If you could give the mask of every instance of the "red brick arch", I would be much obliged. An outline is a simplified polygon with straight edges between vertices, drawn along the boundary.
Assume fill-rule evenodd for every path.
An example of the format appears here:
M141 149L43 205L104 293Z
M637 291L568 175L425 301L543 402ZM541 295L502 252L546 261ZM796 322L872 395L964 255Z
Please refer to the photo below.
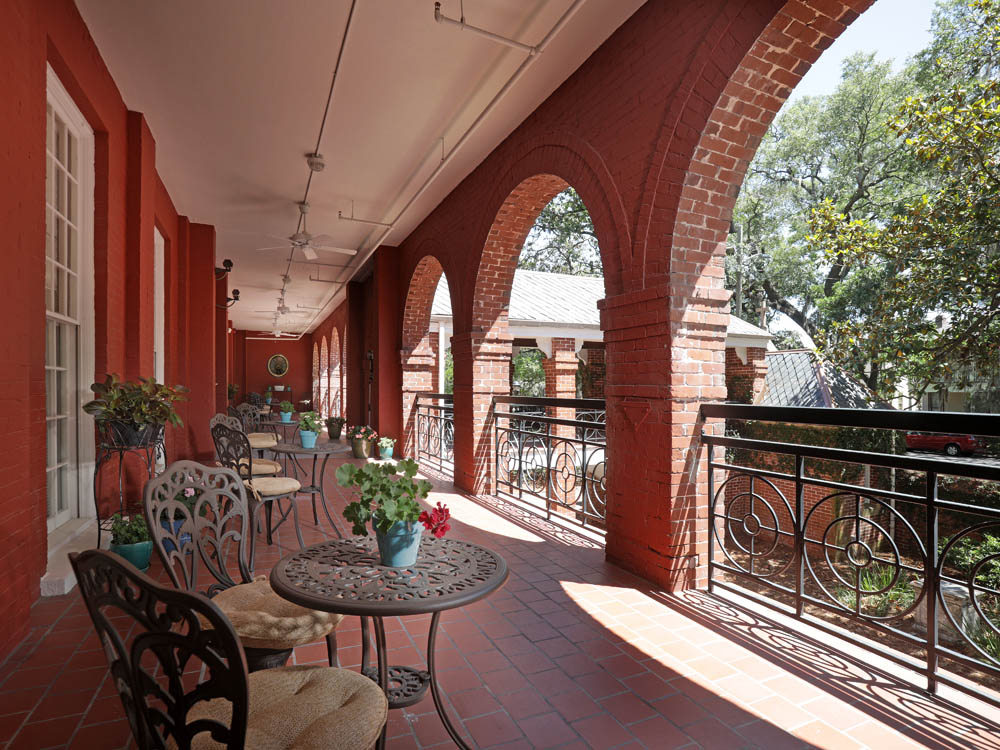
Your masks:
M707 468L696 437L701 432L695 414L701 404L726 398L724 370L729 293L724 287L724 254L732 211L748 167L765 132L799 80L821 54L874 0L787 0L754 39L745 41L747 51L732 71L719 71L713 59L713 47L706 45L700 59L691 66L690 97L682 101L683 115L663 125L660 165L650 173L637 226L637 264L641 264L642 282L651 295L644 312L668 322L658 334L664 345L646 348L641 357L653 351L667 352L661 364L663 375L649 391L664 397L653 401L646 422L651 433L660 423L673 426L668 434L646 436L649 442L670 444L670 461L660 469L647 471L650 482L671 488L671 497L665 498L633 490L633 495L651 497L656 509L633 505L631 511L664 519L666 535L651 542L609 532L608 557L642 574L663 578L663 573L648 573L667 566L669 586L703 585L707 535L699 502L707 496ZM609 529L625 525L616 516L619 497L609 497ZM621 456L609 455L609 478L626 469ZM736 16L730 27L736 35L753 26ZM693 129L698 135L693 151L685 144L684 131ZM669 243L656 242L655 229L666 224ZM679 197L672 195L680 181Z
M410 279L403 311L401 361L402 369L403 415L402 455L416 456L416 394L433 391L436 359L429 332L433 299L440 279L444 273L441 263L432 255L425 255L417 263Z
M342 416L343 412L342 367L342 353L339 333L336 327L331 330L328 376L328 391L329 411L327 416Z
M318 344L314 341L313 345L312 362L312 408L318 412L321 408L320 397L320 361Z
M320 392L319 397L318 410L323 417L329 416L329 353L328 342L325 334L321 339L320 347L319 374Z

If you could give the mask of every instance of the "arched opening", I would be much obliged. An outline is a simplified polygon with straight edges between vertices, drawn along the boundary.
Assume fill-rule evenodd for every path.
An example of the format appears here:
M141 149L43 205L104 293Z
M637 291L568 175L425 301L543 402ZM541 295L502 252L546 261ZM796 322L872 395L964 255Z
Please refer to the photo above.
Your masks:
M322 417L326 417L330 416L329 392L329 355L328 342L325 334L321 339L319 365L319 396L318 409Z
M439 376L438 357L444 355L440 345L447 337L447 329L439 327L432 333L431 326L432 308L439 282L445 278L442 266L434 256L426 255L418 262L412 274L403 311L401 360L402 370L403 420L402 455L415 457L418 453L418 404L419 394L444 390ZM431 415L427 415L424 424L424 436L429 440Z
M342 379L342 359L340 337L337 329L333 328L331 333L330 346L330 356L328 386L329 400L329 409L328 416L342 416L343 412Z
M580 363L587 358L585 346L604 352L597 304L605 295L602 248L588 210L580 196L558 175L540 174L523 181L507 196L489 231L477 275L468 350L456 346L455 371L457 397L463 375L471 371L473 477L466 477L477 491L507 494L584 523L604 523L604 472L606 436L603 393L587 392L590 402L583 401ZM579 238L571 242L562 233L587 235L588 258L581 263ZM575 214L577 221L567 230L567 220ZM462 371L463 354L472 367ZM582 419L600 420L585 428Z
M318 344L314 341L312 355L312 376L311 380L312 386L312 408L318 412L321 410L320 393L320 369L319 348Z

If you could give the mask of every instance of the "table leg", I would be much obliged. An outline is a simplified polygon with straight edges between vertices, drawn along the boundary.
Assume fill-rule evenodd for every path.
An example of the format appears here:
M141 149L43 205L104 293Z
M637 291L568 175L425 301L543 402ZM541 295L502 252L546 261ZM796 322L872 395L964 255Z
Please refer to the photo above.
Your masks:
M311 485L314 489L317 487L316 480L316 471L318 459L318 454L313 454L311 481ZM318 526L319 524L316 505L316 492L311 493L311 501L314 518L314 525Z
M374 624L378 669L379 684L384 694L388 697L389 693L388 682L388 669L386 647L386 641L384 627L383 618L379 617L373 617ZM387 722L382 729L376 746L378 750L384 750L386 742Z
M319 486L321 503L325 514L331 526L331 528L338 538L343 538L343 537L330 512L325 496L325 491L324 482L326 466L330 458L331 454L325 454L320 472L320 483L316 485L314 480L314 486ZM315 514L315 495L314 498L314 516Z
M434 704L438 714L447 731L457 746L463 750L471 750L470 746L466 744L450 721L437 680L437 673L435 663L435 651L437 631L441 613L440 610L432 615L428 638L427 669L430 676L430 687Z

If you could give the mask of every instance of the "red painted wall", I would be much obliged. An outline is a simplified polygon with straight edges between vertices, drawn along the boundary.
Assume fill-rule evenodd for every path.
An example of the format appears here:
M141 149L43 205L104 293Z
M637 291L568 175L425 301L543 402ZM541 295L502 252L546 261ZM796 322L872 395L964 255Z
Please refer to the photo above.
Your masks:
M2 390L6 408L0 410L0 439L7 446L0 459L0 600L4 603L5 626L0 634L0 660L26 635L29 607L37 599L47 560L45 446L44 336L45 156L46 62L51 66L95 132L94 248L95 370L87 379L99 379L108 371L129 377L152 375L153 227L158 226L166 241L166 380L192 387L192 401L180 408L188 423L198 424L206 401L214 398L214 340L191 336L193 332L213 329L214 311L196 305L205 266L214 267L214 244L211 227L196 227L193 256L188 220L178 215L155 170L155 138L140 113L128 112L117 88L72 0L7 0L0 5L0 138L7 146L0 150L0 225L4 230L4 273L0 275L0 292L10 312L0 332L0 351L5 361ZM170 459L189 456L192 448L202 449L207 432L206 427L167 432ZM192 357L207 355L208 368L191 364ZM81 505L88 510L93 500L84 492Z
M252 337L268 335L260 332L238 331L234 348L235 372L239 373L240 380L234 381L241 387L237 401L244 400L248 392L264 393L267 387L280 384L292 388L293 399L297 411L302 399L312 399L312 339L307 335L298 340L260 340ZM287 356L289 363L288 373L281 378L276 378L267 371L267 362L275 353Z

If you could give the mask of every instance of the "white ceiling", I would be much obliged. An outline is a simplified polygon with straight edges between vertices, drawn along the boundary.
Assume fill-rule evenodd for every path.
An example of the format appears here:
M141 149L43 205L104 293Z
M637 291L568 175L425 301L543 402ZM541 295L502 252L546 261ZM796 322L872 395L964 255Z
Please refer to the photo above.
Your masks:
M75 0L129 108L144 113L157 144L157 168L181 215L217 227L217 261L231 257L235 265L229 286L241 289L241 301L230 309L231 324L237 329L270 330L290 250L255 251L279 244L267 235L285 237L295 230L308 173L304 155L314 149L351 0L145 0ZM332 235L339 246L363 250L355 258L321 251L318 262L359 265L378 234L372 227L338 220L338 212L390 222L435 168L443 150L453 146L526 57L525 53L433 20L433 0L358 0L320 148L327 168L314 176L310 193L309 231ZM507 135L592 53L645 0L587 0L384 240L397 245ZM572 0L464 0L467 22L535 46L572 4ZM308 332L332 310L341 286L308 279L349 279L353 270L292 263L286 304L303 312L280 319L283 331ZM442 11L453 18L460 15L459 0L443 0Z

